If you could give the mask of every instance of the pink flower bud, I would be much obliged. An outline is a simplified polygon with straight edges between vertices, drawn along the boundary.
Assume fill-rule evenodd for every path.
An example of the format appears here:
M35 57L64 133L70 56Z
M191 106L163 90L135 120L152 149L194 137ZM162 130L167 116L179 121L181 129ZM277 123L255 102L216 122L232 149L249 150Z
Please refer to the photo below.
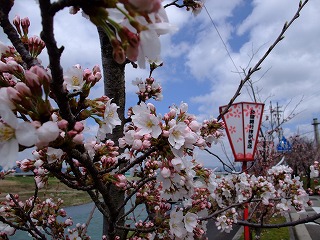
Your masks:
M151 112L155 112L155 110L156 110L154 105L151 103L147 103L147 105Z
M13 20L13 23L16 28L16 29L20 36L21 36L21 30L20 25L21 23L20 16L16 15Z
M93 68L93 70L92 70L94 75L98 73L101 73L101 69L100 69L99 65L95 65Z
M84 126L82 122L76 122L74 126L74 130L78 132L82 132L84 130Z
M137 61L139 53L139 51L138 47L133 47L130 45L129 45L126 50L126 54L128 59L133 62Z
M165 130L163 130L162 135L165 137L169 137L170 133L169 131Z
M165 167L163 167L161 171L161 174L163 178L169 178L171 176L171 172L169 168Z
M65 210L64 209L60 209L59 211L59 215L62 217L66 217L66 215L67 215Z
M100 80L102 77L101 72L97 72L94 76L96 82Z
M136 139L133 141L132 148L133 150L137 150L141 149L142 145L142 141L140 139Z
M69 137L73 138L74 137L78 134L78 132L74 130L69 130L71 131L67 131L69 132L67 133Z
M83 70L83 74L84 78L88 78L91 76L89 75L93 75L92 74L91 70L87 68L88 69Z
M36 74L30 69L31 70L26 70L25 74L26 84L31 88L36 87L40 87L40 83L38 75Z
M72 219L69 218L65 220L65 224L68 226L74 225L73 224L73 223Z
M35 36L28 38L28 44L29 50L31 54L31 56L36 57L41 53L45 46L45 44L43 40L36 36Z
M21 24L24 35L27 35L28 33L28 29L30 25L30 21L28 17L24 17L26 18L21 19Z
M161 0L147 0L149 1L141 0L129 0L129 4L130 3L137 8L137 11L149 13L156 12L161 8ZM121 2L123 2L122 0Z
M17 27L16 28L20 27L20 22L21 24L20 17L19 15L16 15L13 20L13 24Z
M113 57L115 61L119 64L123 64L125 62L126 58L126 56L124 50L121 46L119 46L113 49Z
M6 62L10 72L15 73L24 73L23 67L21 65L11 58L8 58L8 60Z
M32 96L32 94L30 88L23 82L18 82L15 86L15 88L21 95L28 96L28 97Z
M193 121L189 124L189 128L193 131L196 132L200 130L201 126L197 121Z
M68 126L68 121L67 121L63 119L59 121L58 120L57 124L59 128L59 129L64 130L66 130Z
M117 174L113 176L117 179L116 180L115 185L120 188L124 189L125 188L127 184L127 180L125 176L122 174Z
M39 80L43 83L50 83L52 78L51 79L51 75L43 68L39 66L34 66L30 68L30 71L38 76Z
M151 147L151 142L147 140L144 140L142 144L143 145L143 149L144 147L145 149Z
M82 144L84 140L84 138L83 134L76 134L73 139L72 141L77 144Z
M9 68L7 64L1 61L0 62L0 72L8 72L9 70Z
M169 113L168 112L169 117L174 118L176 115L176 110L175 109L171 109Z
M15 88L11 87L7 87L7 92L9 99L15 102L19 102L17 103L21 102L22 98L21 98L22 96L21 95Z

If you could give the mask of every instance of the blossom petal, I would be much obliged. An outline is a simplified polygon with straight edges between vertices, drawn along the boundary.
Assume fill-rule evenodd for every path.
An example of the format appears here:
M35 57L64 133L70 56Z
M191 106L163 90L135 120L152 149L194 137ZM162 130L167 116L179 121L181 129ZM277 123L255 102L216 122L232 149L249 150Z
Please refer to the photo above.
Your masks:
M19 149L19 145L17 140L16 139L12 139L8 141L1 144L0 147L0 156L4 156L0 158L1 165L5 171L6 170L7 170L15 166L16 166L16 162L18 154Z
M36 134L36 129L31 123L27 122L23 122L19 124L16 130L15 134L19 144L29 147L35 144L38 140L38 138Z
M4 122L10 126L11 127L15 129L18 123L18 121L16 115L12 112L8 105L4 104L0 104L0 116Z
M59 135L59 131L60 131L58 127L56 122L49 121L45 123L41 126L41 127L37 129L37 134L41 142L48 143L55 140Z
M0 232L2 232L8 235L13 235L15 232L16 231L15 228L12 227L7 224L0 222Z

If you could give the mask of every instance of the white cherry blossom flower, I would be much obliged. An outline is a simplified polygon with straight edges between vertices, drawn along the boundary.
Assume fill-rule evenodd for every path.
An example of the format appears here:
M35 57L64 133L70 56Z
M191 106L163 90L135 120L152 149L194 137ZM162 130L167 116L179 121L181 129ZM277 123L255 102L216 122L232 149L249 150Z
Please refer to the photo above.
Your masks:
M104 122L99 128L97 136L99 140L102 140L107 136L105 135L112 132L115 126L120 125L121 125L121 119L120 121L117 111L118 107L119 108L115 103L111 103L112 99L110 99L106 104L105 108L104 117Z
M184 136L186 129L187 125L185 123L181 122L179 122L179 123L170 128L169 132L169 136L168 140L172 147L176 149L180 149L183 145L185 142L185 134Z
M16 116L7 105L0 104L0 115L1 119L0 126L0 156L6 156L3 158L1 158L1 164L3 169L7 170L12 167L16 165L17 158L19 149L19 144L24 146L29 147L33 146L38 140L35 127L29 122L19 122Z
M151 113L150 112L149 106L144 103L140 103L142 104L133 107L133 111L134 115L130 118L132 118L132 122L137 126L139 130L137 133L138 134L142 136L146 134L151 134L152 138L157 138L161 133L162 131L160 125L160 118L155 115Z
M7 224L0 222L0 233L5 233L3 234L9 235L9 236L14 234L16 230L15 228L11 227Z
M276 208L281 210L282 211L288 211L290 209L291 203L291 199L282 198L281 201L281 203L278 203L276 206Z
M141 115L136 115L132 116L132 120L135 125L136 126L140 129L139 130L137 133L142 136L146 134L152 134L150 135L154 138L157 138L161 133L162 131L160 125L160 121L158 117L152 114L139 114Z
M315 169L315 168L312 164L310 167L310 172L311 170L310 174L310 178L315 178L319 176L319 170Z
M181 211L172 210L170 213L170 219L169 223L170 229L170 233L180 239L184 238L187 234L187 230L185 229L185 225L183 221L183 212Z
M66 72L64 76L64 81L68 90L70 91L75 90L80 90L83 86L85 82L83 79L83 72L81 68L76 65L71 68L69 68Z
M37 134L39 141L37 144L37 146L42 146L46 145L51 142L57 139L60 133L60 130L56 122L50 121L43 123L37 130Z
M7 105L10 109L15 109L15 107L13 103L10 99L8 95L7 88L8 87L2 87L4 88L0 88L0 104L3 104Z
M62 156L64 152L60 149L56 149L51 147L48 147L47 152L47 160L49 164L56 162L57 160L61 159Z
M188 232L193 232L193 229L197 226L197 222L198 216L194 213L188 212L184 217L184 219L185 227Z

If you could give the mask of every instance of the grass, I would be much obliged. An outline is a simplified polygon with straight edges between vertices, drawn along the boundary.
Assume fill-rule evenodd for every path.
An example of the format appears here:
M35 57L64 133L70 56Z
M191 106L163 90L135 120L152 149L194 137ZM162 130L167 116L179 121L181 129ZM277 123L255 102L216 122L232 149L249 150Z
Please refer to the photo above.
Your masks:
M41 189L39 191L38 195L40 199L51 198L56 199L60 198L64 200L63 207L79 205L90 202L92 201L86 192L71 189L58 181L56 178L49 178L48 185ZM19 194L19 198L24 201L34 195L34 187L35 185L33 176L24 176L26 177L20 176L15 177L11 176L7 176L4 180L0 180L0 201L3 201L8 193Z
M288 227L282 227L284 228L279 228L263 229L262 231L261 238L259 239L264 240L271 240L269 239L276 240L290 240L290 236L289 229ZM286 220L285 217L281 216L275 216L277 217L273 217L270 221L271 224L283 223L287 221ZM255 239L255 231L252 231L252 239ZM244 238L243 235L240 239L241 240L245 239Z

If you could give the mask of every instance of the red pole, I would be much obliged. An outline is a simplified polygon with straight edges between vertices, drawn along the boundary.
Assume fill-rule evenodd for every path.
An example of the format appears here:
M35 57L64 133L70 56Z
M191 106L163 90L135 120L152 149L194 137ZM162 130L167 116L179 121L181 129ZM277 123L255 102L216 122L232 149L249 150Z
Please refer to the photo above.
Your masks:
M250 233L249 226L244 226L244 240L250 240ZM249 216L249 214L248 203L245 204L244 215L244 220L247 220ZM243 161L242 167L242 171L246 173L247 173L247 162L245 161Z

